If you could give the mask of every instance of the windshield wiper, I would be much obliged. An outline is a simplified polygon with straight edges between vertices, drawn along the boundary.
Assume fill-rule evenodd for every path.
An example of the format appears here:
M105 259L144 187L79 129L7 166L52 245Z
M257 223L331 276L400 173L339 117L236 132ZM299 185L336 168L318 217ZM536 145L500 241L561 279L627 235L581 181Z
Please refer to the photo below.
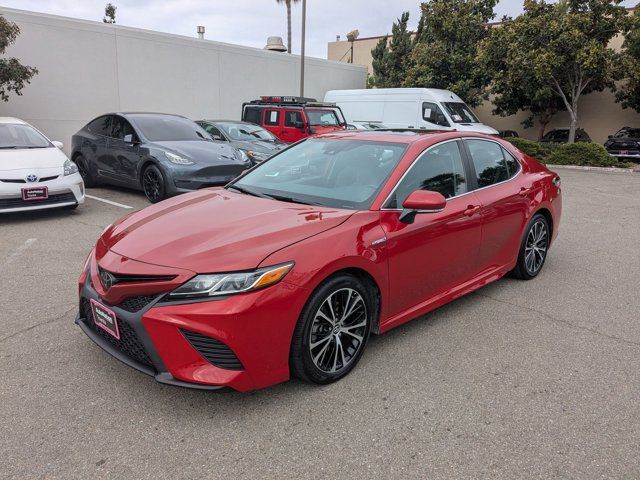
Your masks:
M296 203L306 205L318 205L313 203L303 201L292 197L270 194L267 196L275 200L292 203Z
M232 189L237 191L241 193L262 198L272 198L271 196L253 191L236 185L231 185L233 186L228 187L228 189Z

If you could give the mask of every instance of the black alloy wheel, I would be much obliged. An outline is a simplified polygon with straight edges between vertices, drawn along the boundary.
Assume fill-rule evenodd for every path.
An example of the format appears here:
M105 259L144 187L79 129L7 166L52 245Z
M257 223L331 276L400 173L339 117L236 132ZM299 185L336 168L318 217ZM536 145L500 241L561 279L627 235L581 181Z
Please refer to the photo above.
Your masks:
M146 198L152 203L156 203L162 200L166 197L166 192L163 174L155 165L150 165L143 170L142 181L142 185Z

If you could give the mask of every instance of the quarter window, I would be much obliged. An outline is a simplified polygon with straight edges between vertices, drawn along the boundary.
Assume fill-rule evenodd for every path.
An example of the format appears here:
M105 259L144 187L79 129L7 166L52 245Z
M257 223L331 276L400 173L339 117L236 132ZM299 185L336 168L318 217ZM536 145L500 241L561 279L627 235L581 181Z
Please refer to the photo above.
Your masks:
M261 123L261 117L262 109L257 107L245 107L244 121L260 125Z
M439 192L447 199L467 192L467 187L462 158L457 142L453 141L433 146L426 150L410 168L396 188L385 208L401 208L404 201L411 193L417 190L426 190Z
M489 141L472 139L474 140L465 140L475 169L478 185L481 188L505 181L514 176L517 172L519 168L519 164L514 157L503 149L499 144Z
M450 126L445 116L440 108L437 104L430 102L423 102L422 106L423 112L423 119L428 122L438 125L448 127Z

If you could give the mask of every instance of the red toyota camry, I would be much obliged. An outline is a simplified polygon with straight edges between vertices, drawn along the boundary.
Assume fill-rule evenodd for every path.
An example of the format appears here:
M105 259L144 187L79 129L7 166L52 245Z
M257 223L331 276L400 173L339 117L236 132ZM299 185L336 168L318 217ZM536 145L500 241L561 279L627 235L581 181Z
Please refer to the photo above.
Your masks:
M288 380L291 375L320 385L335 381L348 374L362 357L370 333L381 334L509 273L521 279L534 279L543 267L549 247L557 234L561 211L560 179L556 174L501 139L464 132L345 132L310 138L291 146L221 189L205 189L170 199L125 217L106 230L89 256L79 280L80 310L76 322L96 344L120 360L164 383L208 389L227 387L242 391L261 388Z

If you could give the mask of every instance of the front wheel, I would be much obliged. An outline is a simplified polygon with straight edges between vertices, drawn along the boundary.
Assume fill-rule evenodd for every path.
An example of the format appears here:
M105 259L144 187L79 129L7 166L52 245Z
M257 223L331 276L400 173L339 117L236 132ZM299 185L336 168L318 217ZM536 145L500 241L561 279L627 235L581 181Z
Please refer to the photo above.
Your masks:
M292 373L300 379L317 384L326 384L334 382L348 374L355 366L361 358L369 336L374 310L373 293L357 278L348 274L339 274L329 279L312 294L299 319L293 337L290 361Z
M530 221L525 230L524 238L522 240L517 262L516 266L512 272L513 276L520 279L527 280L534 278L539 274L545 262L550 241L550 230L548 220L541 214L536 214Z
M90 166L86 158L82 155L78 155L74 160L78 169L78 171L83 180L84 186L90 188L98 185L92 174L90 168Z
M166 193L164 177L161 171L154 165L146 167L142 175L142 184L143 190L148 200L152 203L156 203L162 200L166 197Z

